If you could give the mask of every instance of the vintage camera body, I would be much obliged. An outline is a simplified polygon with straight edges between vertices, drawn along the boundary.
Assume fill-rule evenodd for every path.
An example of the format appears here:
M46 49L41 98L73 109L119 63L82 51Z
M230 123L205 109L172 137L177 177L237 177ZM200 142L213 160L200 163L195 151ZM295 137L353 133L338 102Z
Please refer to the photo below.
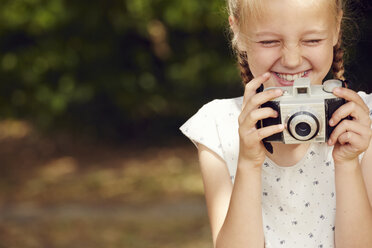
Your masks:
M283 132L275 134L264 139L264 141L271 142L281 142L287 144L294 144L310 142L327 142L329 137L335 127L329 126L328 122L334 112L342 105L346 103L345 99L337 97L331 93L335 87L344 87L344 83L339 80L333 79L325 81L322 85L310 85L310 78L299 78L294 81L294 85L290 87L271 87L265 90L279 88L283 90L283 95L270 101L265 103L260 107L270 107L278 112L278 118L269 118L259 121L258 125L263 127L283 123L286 127Z

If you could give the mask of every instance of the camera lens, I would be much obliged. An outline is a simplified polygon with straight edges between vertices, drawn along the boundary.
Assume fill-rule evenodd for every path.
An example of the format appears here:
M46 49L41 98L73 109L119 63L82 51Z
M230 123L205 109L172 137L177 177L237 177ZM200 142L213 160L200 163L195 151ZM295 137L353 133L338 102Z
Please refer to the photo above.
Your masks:
M287 122L289 134L294 138L301 141L307 141L312 139L318 134L320 127L320 123L317 117L312 113L308 111L298 111L291 115Z
M295 128L295 132L299 135L302 136L306 136L310 134L311 130L311 128L309 124L304 122L300 122L302 123L297 124Z

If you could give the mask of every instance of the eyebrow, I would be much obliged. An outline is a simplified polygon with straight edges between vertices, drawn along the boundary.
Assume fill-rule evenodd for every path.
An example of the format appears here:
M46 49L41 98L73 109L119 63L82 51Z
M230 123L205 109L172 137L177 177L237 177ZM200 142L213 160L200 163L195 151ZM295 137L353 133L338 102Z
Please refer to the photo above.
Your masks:
M309 30L303 33L304 35L309 34L325 34L329 32L325 29L311 29L313 30Z
M278 36L280 35L274 32L262 31L264 32L259 32L254 35L258 37L265 36L271 36L269 35L274 36Z
M316 34L323 35L329 32L325 29L310 29L312 30L308 30L301 34L303 35ZM273 32L267 31L263 31L255 34L256 37L269 36L280 36L280 34Z

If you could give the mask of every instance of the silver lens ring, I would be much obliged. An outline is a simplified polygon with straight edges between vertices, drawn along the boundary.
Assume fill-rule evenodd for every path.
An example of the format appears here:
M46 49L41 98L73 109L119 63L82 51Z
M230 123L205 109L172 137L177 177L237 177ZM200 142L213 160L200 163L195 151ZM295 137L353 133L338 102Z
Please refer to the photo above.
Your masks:
M305 111L299 111L292 115L288 120L287 124L290 135L296 139L302 141L306 141L311 139L315 137L319 131L320 126L318 118L313 114L309 112Z

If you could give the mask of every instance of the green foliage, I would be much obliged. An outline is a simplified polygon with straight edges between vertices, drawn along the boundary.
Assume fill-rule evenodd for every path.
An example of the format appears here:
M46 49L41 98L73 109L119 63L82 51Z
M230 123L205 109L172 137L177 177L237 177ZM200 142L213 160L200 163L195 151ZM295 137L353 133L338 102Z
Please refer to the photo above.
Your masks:
M225 5L225 1L215 0L208 1L188 0L121 0L99 1L45 0L3 0L0 12L0 118L14 117L31 119L43 128L74 127L79 133L84 132L114 136L154 132L157 127L161 131L174 129L205 102L217 97L229 97L241 94L240 80L228 40Z

